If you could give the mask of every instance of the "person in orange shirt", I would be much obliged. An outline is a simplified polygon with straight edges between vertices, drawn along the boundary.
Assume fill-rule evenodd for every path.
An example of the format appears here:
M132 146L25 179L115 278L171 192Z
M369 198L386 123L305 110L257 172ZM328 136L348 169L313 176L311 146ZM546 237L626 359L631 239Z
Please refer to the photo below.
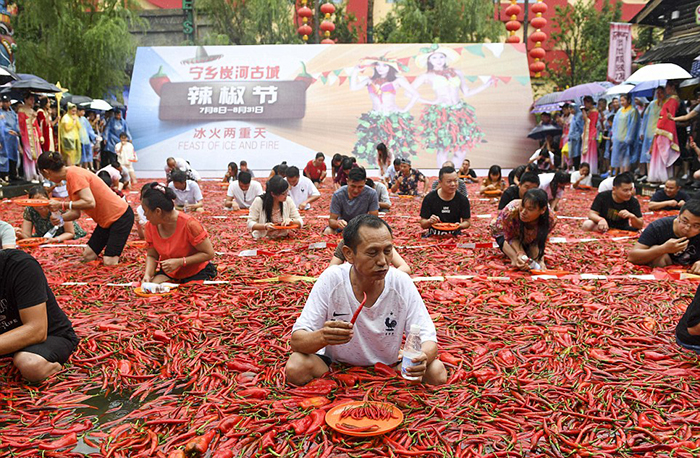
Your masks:
M185 283L193 281L204 281L214 279L217 274L217 267L210 261L216 256L207 232L199 221L189 214L178 211L175 207L175 194L172 189L155 182L146 184L142 196L143 211L148 221L145 228L145 234L148 245L146 263L143 282L157 283L170 282ZM156 270L160 262L160 270Z
M65 201L50 199L48 208L53 212L61 212L65 222L77 220L83 211L94 220L97 225L83 252L83 260L87 262L95 260L104 249L104 265L111 266L118 264L124 247L130 234L134 221L134 214L127 202L120 198L93 172L76 166L66 166L59 152L44 152L39 157L37 163L41 173L45 178L56 183L66 180L69 201ZM59 224L57 217L52 216L53 225Z

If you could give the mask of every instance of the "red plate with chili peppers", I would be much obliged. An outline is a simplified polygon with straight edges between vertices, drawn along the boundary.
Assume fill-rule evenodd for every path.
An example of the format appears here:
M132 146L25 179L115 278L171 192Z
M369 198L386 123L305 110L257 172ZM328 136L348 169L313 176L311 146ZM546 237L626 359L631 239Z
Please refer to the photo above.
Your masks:
M393 430L399 426L404 420L404 415L394 404L374 401L353 401L336 406L328 411L325 418L328 425L333 429L343 434L361 437L374 436L384 434Z
M18 247L26 248L35 247L47 243L50 239L43 237L30 237L32 238L27 238L15 241Z

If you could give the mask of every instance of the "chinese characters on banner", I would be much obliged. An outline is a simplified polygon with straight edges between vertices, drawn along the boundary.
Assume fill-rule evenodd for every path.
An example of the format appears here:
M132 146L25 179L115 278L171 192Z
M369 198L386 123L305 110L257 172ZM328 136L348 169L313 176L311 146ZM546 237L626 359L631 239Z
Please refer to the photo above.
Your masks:
M609 81L618 84L626 80L631 75L631 65L632 61L631 50L632 39L631 32L631 24L619 23L610 23L610 38L608 64L608 72L607 77Z

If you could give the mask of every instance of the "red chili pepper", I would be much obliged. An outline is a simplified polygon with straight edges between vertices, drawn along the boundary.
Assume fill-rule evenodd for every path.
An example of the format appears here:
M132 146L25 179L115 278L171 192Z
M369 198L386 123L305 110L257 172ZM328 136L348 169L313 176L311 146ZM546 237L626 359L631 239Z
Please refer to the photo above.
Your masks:
M230 360L225 363L227 368L234 371L241 372L257 372L261 369L257 366L243 361L235 360Z
M334 380L326 379L315 379L301 387L290 389L289 392L301 396L325 396L331 393L331 391L337 388L338 384Z
M265 399L269 396L270 390L262 388L250 388L246 389L236 392L241 397L246 398L261 399Z
M201 436L197 437L186 444L185 449L185 453L188 455L198 457L202 455L207 452L210 444L214 438L217 432L216 429L211 429Z
M358 426L350 424L342 423L337 423L336 428L343 430L354 432L368 432L375 431L379 429L379 425L374 424L370 425L362 426Z
M302 435L308 430L311 425L313 418L309 415L294 421L290 422L289 427L293 429L296 435Z
M351 387L356 385L358 380L358 377L351 374L336 374L335 377L338 381L340 381L343 385Z
M326 405L332 402L328 398L324 397L316 396L318 397L312 397L304 399L298 402L298 406L303 409L307 409L313 407L321 407Z
M308 435L312 434L318 431L325 422L325 412L320 409L312 411L310 415L311 419L311 423L308 428L306 432L307 436Z
M170 82L169 77L163 71L163 66L161 65L157 73L150 77L149 82L154 91L160 96L162 86L166 83Z
M358 308L353 315L350 322L352 324L354 324L360 312L364 306L365 302L366 304L367 297L366 293L363 293L363 300L360 304Z
M40 442L37 447L41 450L56 450L67 447L75 445L77 442L77 433L73 432L57 440L50 442Z
M184 451L182 450L173 450L168 456L168 458L186 458L186 455Z
M276 431L273 429L262 436L261 441L261 447L264 451L265 450L269 448L274 448L275 444Z

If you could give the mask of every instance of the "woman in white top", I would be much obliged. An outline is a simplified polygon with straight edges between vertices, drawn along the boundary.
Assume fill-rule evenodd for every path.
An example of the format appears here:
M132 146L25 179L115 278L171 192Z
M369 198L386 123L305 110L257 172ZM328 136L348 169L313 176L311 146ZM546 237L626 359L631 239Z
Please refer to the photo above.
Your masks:
M285 179L278 175L269 179L266 185L266 191L263 195L256 197L250 208L249 212L248 229L252 231L253 237L257 239L262 237L279 238L285 237L289 234L289 230L282 230L274 229L275 225L284 226L295 225L302 227L303 221L292 198L288 196L289 185Z

